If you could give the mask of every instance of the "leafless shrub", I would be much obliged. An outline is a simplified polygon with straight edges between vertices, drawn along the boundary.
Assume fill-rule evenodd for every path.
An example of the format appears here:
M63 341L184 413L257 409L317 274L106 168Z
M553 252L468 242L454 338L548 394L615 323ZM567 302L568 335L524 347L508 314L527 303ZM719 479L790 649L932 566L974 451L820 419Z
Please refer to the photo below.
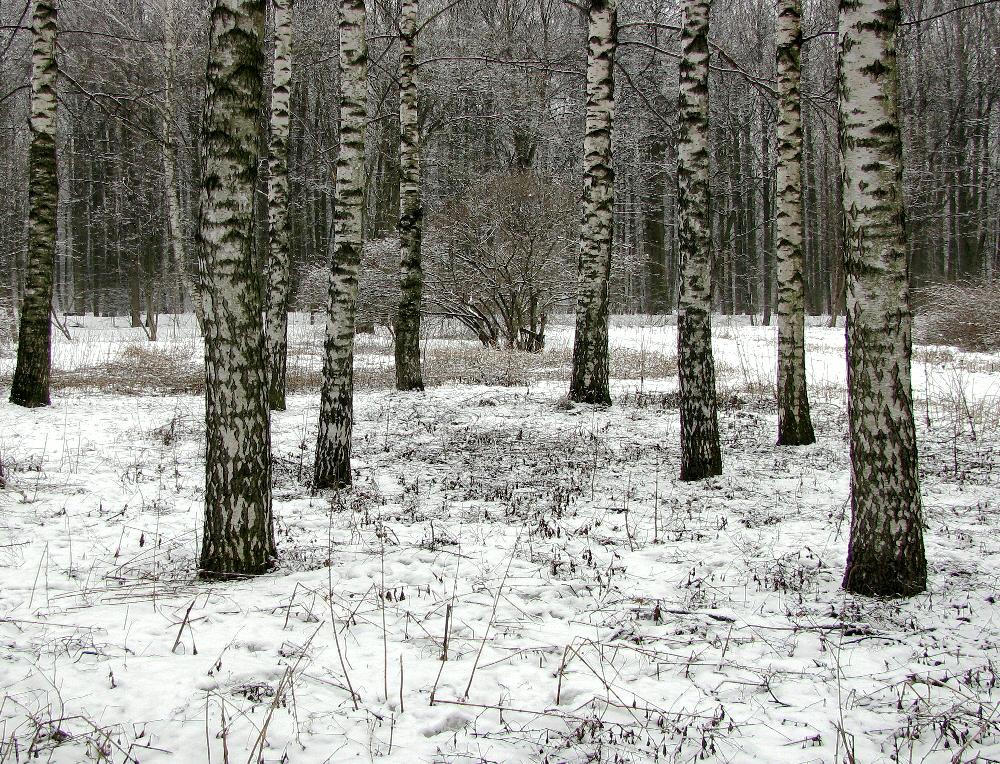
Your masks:
M916 295L918 307L917 338L924 343L953 346L972 351L994 351L1000 348L1000 279L989 279L975 282L941 283L920 289Z

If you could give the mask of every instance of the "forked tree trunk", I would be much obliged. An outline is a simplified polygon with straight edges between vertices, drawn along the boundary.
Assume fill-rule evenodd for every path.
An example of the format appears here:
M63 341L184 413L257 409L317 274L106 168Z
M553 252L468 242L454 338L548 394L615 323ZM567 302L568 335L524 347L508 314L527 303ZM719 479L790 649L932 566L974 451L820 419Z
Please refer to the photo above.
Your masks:
M289 109L292 66L292 0L274 0L274 34L275 40L271 102L269 153L268 201L269 219L269 252L267 266L265 340L269 405L272 410L285 410L289 284L288 149L289 141Z
M779 445L806 445L815 441L807 393L805 358L804 295L802 272L802 134L800 88L800 54L802 43L800 0L778 0L776 61L780 98L777 129L778 146L776 236L778 345L777 384Z
M57 38L57 11L55 0L36 0L32 20L32 36L30 130L28 169L29 180L27 261L19 327L17 361L11 386L10 401L21 406L34 407L50 405L51 327L50 315L52 308L53 286L57 233L58 187L56 150L57 76L56 48Z
M902 192L902 147L898 116L899 85L896 54L897 25L900 17L899 0L841 0L839 97L845 226L845 267L847 279L847 314L848 410L851 450L852 519L844 588L865 595L912 595L927 588L911 380L911 330Z
M206 507L200 566L203 577L261 574L272 566L275 555L272 515L269 416L266 395L259 275L253 265L254 193L257 184L260 131L259 115L263 106L262 51L264 23L264 0L214 0L211 9L206 101L203 119L203 172L199 236L201 267L204 283L206 388Z
M708 43L710 0L687 0L684 5L682 31L682 56L679 69L678 216L681 273L678 306L678 370L680 394L681 453L681 480L690 481L721 474L722 468L718 423L711 327L711 224L709 204L709 58Z
M584 173L583 204L578 267L576 319L570 399L576 402L610 404L608 343L609 285L613 231L614 176L612 161L612 125L614 101L613 67L617 33L616 0L590 0L588 11L588 44L586 128L584 140Z
M337 163L335 233L325 336L323 374L314 478L314 488L328 488L351 484L351 440L353 420L353 346L361 253L363 244L364 174L365 152L364 138L367 116L367 55L365 39L365 0L340 0L340 45L341 97L339 117L340 131L340 149Z
M398 390L423 390L420 356L420 332L422 285L423 280L421 254L423 208L421 195L420 154L416 76L416 41L419 0L403 0L400 13L400 215L398 224L400 243L400 297L395 334L395 359L396 385Z

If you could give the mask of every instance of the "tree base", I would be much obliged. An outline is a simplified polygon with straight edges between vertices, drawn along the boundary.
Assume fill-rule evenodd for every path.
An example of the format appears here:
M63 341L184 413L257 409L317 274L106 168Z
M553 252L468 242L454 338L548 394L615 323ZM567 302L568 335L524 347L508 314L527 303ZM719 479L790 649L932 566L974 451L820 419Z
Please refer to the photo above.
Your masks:
M900 567L896 565L861 565L849 561L842 585L845 590L854 594L873 597L911 597L927 590L926 567L918 562L911 566Z
M609 406L613 403L608 388L584 389L574 389L572 386L569 393L569 400L575 403Z
M682 463L680 478L681 482L694 482L712 477L718 476L722 474L722 469L721 456L714 455L709 460L690 463Z
M810 422L807 418L805 421L785 420L780 420L777 445L782 446L802 446L814 444L816 441L814 430Z

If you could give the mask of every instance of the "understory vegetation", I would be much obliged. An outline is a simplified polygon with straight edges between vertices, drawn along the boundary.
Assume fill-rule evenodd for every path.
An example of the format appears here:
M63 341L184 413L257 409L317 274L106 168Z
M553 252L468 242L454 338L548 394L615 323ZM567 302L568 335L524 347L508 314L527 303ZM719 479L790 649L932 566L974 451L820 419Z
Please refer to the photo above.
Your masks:
M0 519L0 687L0 762L149 762L173 760L331 762L354 760L452 762L896 761L981 762L1000 756L1000 689L997 685L1000 433L1000 366L994 357L918 346L913 366L931 586L927 594L892 602L849 595L839 588L849 523L847 429L842 331L809 327L810 385L818 443L797 450L774 446L773 330L723 321L716 331L724 475L697 483L678 482L677 401L670 322L623 317L613 321L614 407L575 406L564 398L569 329L557 323L543 353L486 350L477 341L429 336L426 350L442 380L419 396L391 391L386 337L365 335L358 344L354 488L319 497L310 488L317 402L308 382L272 420L276 533L280 567L268 576L220 585L196 580L203 485L204 404L177 382L182 367L195 379L200 347L183 323L173 339L164 316L159 350L87 321L73 342L56 341L55 405L25 418L10 408L0 411L0 452L9 482ZM321 332L302 315L293 322L293 347L304 347ZM132 389L98 378L118 362L137 379Z

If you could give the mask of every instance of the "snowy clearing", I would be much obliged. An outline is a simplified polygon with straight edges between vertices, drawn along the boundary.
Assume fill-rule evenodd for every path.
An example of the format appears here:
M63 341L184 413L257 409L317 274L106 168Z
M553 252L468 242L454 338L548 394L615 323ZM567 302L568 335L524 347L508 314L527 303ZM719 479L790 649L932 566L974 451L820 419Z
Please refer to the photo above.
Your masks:
M849 523L843 330L810 326L807 351L817 444L796 450L774 446L774 330L719 318L715 324L725 475L700 484L680 484L673 326L621 318L612 330L615 405L606 411L563 402L571 328L552 326L545 354L533 356L484 350L448 335L428 341L428 378L440 382L423 395L390 391L391 346L385 337L359 337L354 490L314 497L308 488L319 396L307 387L316 367L321 328L300 315L292 327L290 369L302 382L285 412L273 416L274 496L281 567L260 579L220 584L195 580L203 485L203 402L197 390L201 349L191 326L163 319L157 347L101 318L56 339L53 407L29 411L0 402L0 453L9 481L0 498L0 762L339 762L365 760L392 762L1000 762L1000 605L1000 356L917 347L913 368L930 576L928 593L903 602L847 596L840 588ZM0 378L9 383L12 359L0 349ZM131 375L144 395L116 393Z

